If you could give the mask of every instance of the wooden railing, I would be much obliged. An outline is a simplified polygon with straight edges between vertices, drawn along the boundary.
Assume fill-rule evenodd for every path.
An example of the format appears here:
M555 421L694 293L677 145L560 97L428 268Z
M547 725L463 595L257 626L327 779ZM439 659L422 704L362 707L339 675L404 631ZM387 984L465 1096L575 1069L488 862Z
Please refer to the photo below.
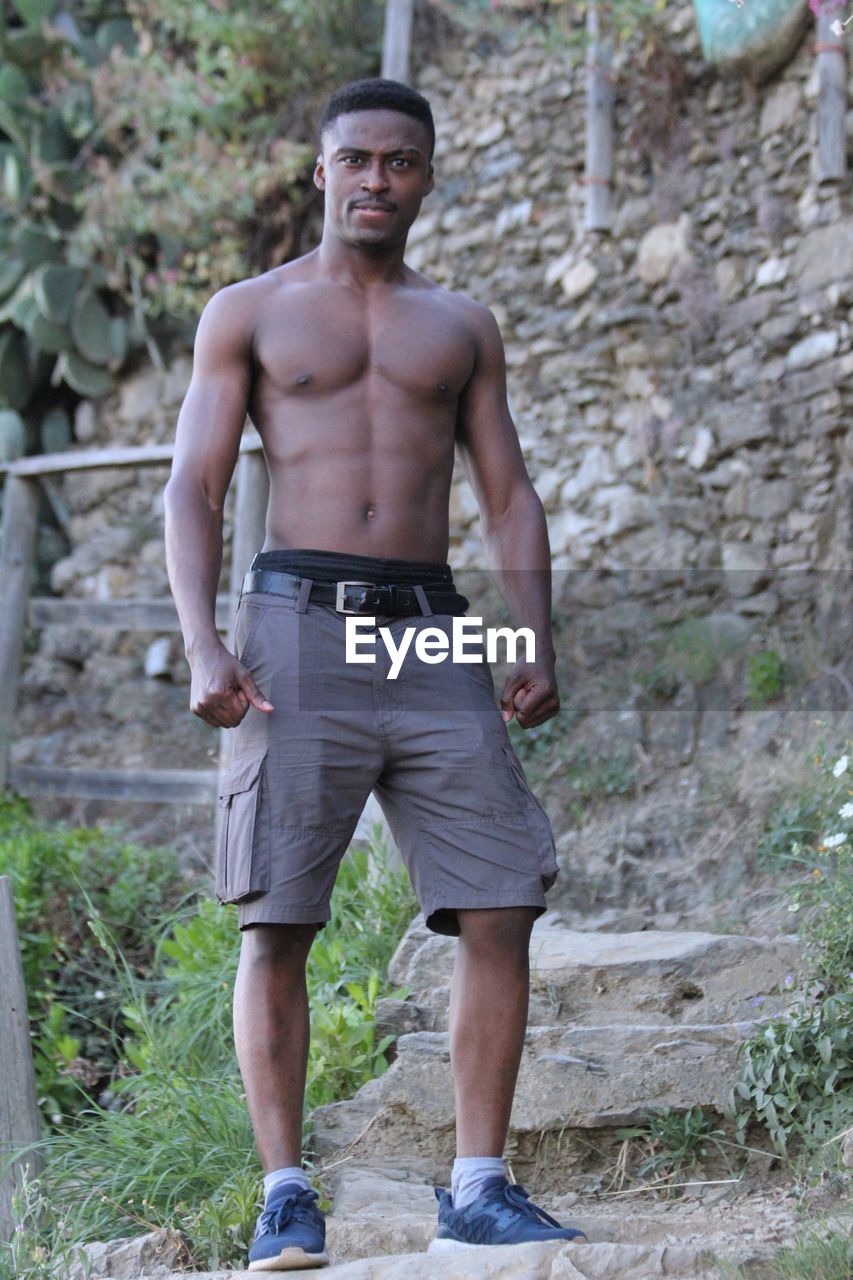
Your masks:
M10 788L22 795L68 796L156 802L214 804L218 772L211 770L133 770L15 765L11 762L25 630L27 626L79 626L137 631L178 631L179 623L173 600L137 598L107 601L30 597L41 478L75 470L170 465L174 451L171 443L133 447L71 451L23 458L0 465L5 475L2 525L0 529L0 791ZM258 435L251 431L242 438L236 474L236 504L229 594L216 599L216 623L219 631L230 632L242 577L254 554L263 544L269 479ZM228 746L225 730L220 733L220 761Z

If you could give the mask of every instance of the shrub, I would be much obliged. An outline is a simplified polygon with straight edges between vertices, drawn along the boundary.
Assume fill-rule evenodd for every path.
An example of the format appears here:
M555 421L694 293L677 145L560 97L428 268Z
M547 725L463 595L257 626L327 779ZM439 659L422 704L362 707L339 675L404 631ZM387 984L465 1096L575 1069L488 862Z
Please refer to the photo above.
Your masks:
M49 1216L42 1228L22 1205L22 1232L16 1236L17 1266L37 1265L39 1252L69 1241L82 1243L162 1226L185 1231L192 1238L195 1264L212 1269L243 1265L245 1248L258 1210L259 1168L231 1036L231 992L240 949L235 910L208 900L159 920L152 972L140 977L99 915L90 916L89 927L120 998L124 1032L116 1039L117 1064L107 1105L92 1104L73 1128L54 1134L41 1145L47 1165L35 1193L64 1208L62 1220ZM384 971L402 932L417 909L405 872L390 872L385 851L374 830L372 851L353 846L342 862L332 902L332 918L315 939L307 968L313 1027L304 1110L345 1097L388 1066L384 1052L391 1038L375 1039L375 1003L388 992ZM12 1254L0 1245L0 1280Z
M0 797L0 873L10 877L16 910L33 1043L38 1100L45 1120L57 1125L74 1116L108 1078L115 1064L114 1037L121 1029L121 992L110 964L86 924L93 909L111 931L135 973L147 973L153 958L152 924L188 890L176 868L174 854L168 849L145 849L123 839L119 832L49 824L34 818L29 803L19 798Z

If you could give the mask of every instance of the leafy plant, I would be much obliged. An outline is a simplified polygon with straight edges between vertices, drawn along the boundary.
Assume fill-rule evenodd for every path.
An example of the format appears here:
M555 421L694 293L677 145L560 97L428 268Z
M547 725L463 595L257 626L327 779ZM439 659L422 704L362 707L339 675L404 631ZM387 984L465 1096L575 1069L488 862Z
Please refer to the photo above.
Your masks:
M565 769L564 776L574 795L583 800L604 796L628 794L634 791L636 768L630 751L607 753L593 752L582 742L573 751Z
M780 697L784 690L787 677L787 667L780 655L774 650L767 650L747 656L746 679L748 697L753 704L761 705Z
M647 1152L636 1171L636 1176L640 1181L651 1175L656 1180L674 1181L686 1172L695 1168L713 1152L722 1152L726 1141L725 1131L714 1127L714 1118L698 1105L684 1112L669 1107L650 1115L643 1124L615 1131L618 1139L638 1141Z
M27 801L16 797L0 797L0 873L10 876L16 910L33 1040L38 1100L46 1122L60 1125L77 1114L115 1066L114 1032L121 1027L121 993L109 963L86 925L93 909L114 934L136 972L145 973L153 958L154 944L149 932L155 919L188 892L169 849L144 849L123 839L117 830L68 827L36 820Z
M129 1228L171 1227L191 1235L195 1265L217 1269L243 1265L245 1246L258 1210L259 1174L251 1126L235 1058L231 1028L231 998L240 945L234 909L206 900L155 919L154 958L149 971L139 974L101 915L90 914L88 925L114 989L120 994L121 1028L115 1038L116 1064L108 1097L90 1105L73 1126L53 1134L41 1144L47 1165L36 1192L64 1210L62 1222L50 1215L43 1226L26 1214L14 1239L18 1258L35 1259L63 1238L77 1243L126 1235ZM405 872L390 871L385 847L374 830L370 848L354 845L342 862L332 903L332 918L314 941L307 972L313 1023L304 1117L318 1104L338 1100L386 1069L388 1037L375 1037L375 1004L387 991L384 968L417 906ZM0 1244L0 1280L12 1254Z
M786 1154L791 1137L798 1136L816 1144L831 1139L853 1116L853 994L849 992L815 1000L815 993L799 993L785 1014L767 1021L740 1048L740 1076L729 1097L729 1111L735 1122L738 1140L743 1143L748 1125L753 1121L765 1127L777 1152Z

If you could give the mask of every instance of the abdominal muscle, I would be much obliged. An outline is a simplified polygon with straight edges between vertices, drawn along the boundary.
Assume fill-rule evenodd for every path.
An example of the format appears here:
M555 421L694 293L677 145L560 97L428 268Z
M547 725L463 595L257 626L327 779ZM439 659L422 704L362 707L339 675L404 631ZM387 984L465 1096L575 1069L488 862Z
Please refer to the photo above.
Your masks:
M449 544L449 498L454 458L452 445L436 464L407 450L368 451L364 453L303 450L298 459L268 459L270 489L264 550L307 548L390 558L402 558L446 563Z

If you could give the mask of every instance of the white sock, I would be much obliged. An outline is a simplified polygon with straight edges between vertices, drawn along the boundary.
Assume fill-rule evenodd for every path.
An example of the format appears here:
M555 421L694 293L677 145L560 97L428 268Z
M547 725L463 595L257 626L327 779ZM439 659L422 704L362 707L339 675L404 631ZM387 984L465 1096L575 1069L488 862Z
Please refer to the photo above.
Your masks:
M278 1188L287 1183L297 1182L305 1189L310 1189L310 1183L302 1167L287 1167L272 1171L263 1177L263 1181L265 1197L265 1202L267 1206Z
M451 1196L453 1207L459 1209L474 1201L480 1195L483 1185L487 1180L496 1176L506 1176L503 1160L499 1157L456 1157L453 1164L451 1178Z

